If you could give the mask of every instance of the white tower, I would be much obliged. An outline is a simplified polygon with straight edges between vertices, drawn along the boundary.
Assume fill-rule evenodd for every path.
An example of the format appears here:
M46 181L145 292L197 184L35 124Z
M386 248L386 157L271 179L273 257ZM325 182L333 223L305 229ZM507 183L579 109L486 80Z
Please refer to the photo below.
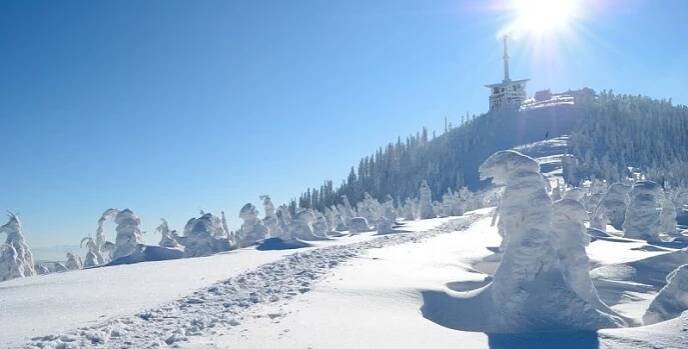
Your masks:
M505 35L503 38L504 51L503 58L504 80L500 83L484 85L492 90L489 100L490 111L499 109L510 108L518 109L526 97L526 92L525 90L526 84L529 79L517 80L513 81L510 79L509 66L509 59L507 41L509 36Z

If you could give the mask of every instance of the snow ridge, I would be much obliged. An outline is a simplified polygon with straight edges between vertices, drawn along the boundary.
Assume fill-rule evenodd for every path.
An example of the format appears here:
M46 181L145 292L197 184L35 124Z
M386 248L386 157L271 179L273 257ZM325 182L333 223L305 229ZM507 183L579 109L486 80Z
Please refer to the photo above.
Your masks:
M339 264L363 254L365 250L412 242L418 242L437 235L464 229L481 216L477 213L452 220L433 230L400 234L383 235L372 240L348 245L332 246L290 255L278 261L262 265L254 270L249 271L197 291L176 301L127 317L111 319L104 323L82 328L66 333L32 338L32 342L27 343L27 347L40 348L134 347L139 348L156 348L187 341L189 336L197 336L214 333L216 328L226 328L239 325L243 315L254 305L288 300L300 294L310 291L314 284Z

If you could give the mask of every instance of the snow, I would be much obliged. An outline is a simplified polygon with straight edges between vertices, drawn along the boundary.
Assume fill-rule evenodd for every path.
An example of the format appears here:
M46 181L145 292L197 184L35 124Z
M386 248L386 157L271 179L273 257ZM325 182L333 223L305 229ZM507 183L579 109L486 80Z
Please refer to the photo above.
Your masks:
M217 330L215 334L189 337L183 348L381 348L416 348L420 347L445 348L511 348L515 347L544 348L558 347L565 348L593 347L608 348L685 347L688 343L686 332L688 315L655 325L631 328L608 329L591 332L516 334L503 335L450 329L427 320L419 312L424 302L421 291L428 290L444 291L451 290L467 296L477 292L490 281L489 274L494 272L494 263L484 259L492 254L487 248L499 245L500 239L495 228L490 225L491 208L472 213L481 216L470 227L450 234L437 235L422 243L408 243L369 250L362 256L341 264L310 291L290 301L260 304L243 314L237 326ZM591 257L594 264L626 263L643 260L649 256L662 256L668 252L646 252L633 250L644 242L617 242L596 240L586 249L590 252L619 249L618 253L602 258ZM478 306L473 309L463 309L464 321L475 326L485 309ZM637 293L649 299L658 288ZM616 285L616 292L629 287ZM646 306L649 301L641 300Z
M12 280L0 284L0 347L16 346L33 337L45 336L48 343L61 335L78 336L67 332L80 328L98 327L109 321L116 322L117 326L110 323L108 329L112 330L134 314L172 302L213 284L277 261L287 256L323 248L361 243L376 239L388 239L389 236L377 237L371 232L325 241L312 242L313 247L294 250L281 250L259 251L250 247L213 256L107 267ZM408 226L408 230L423 233L434 226L444 223L449 219L439 219L430 221L414 222ZM87 333L98 332L90 328Z
M630 347L644 348L652 344L664 347L684 347L688 342L684 330L688 321L685 316L649 326L598 331L549 334L487 334L479 331L481 317L486 311L482 304L460 309L461 318L471 330L456 330L424 317L421 310L427 303L426 292L449 293L466 297L480 292L490 283L499 262L492 253L501 242L496 227L491 226L492 207L468 213L464 216L404 222L399 229L409 233L377 236L372 232L312 243L313 247L290 250L260 251L248 248L205 257L99 268L13 280L0 284L0 347L64 343L87 347L141 347L174 345L185 348L266 348L313 347L342 348L417 347L450 348L463 347L478 348L513 347L515 343L527 347ZM594 269L591 275L601 297L613 310L636 320L640 319L655 295L664 285L666 275L677 266L686 263L688 253L678 250L653 248L644 241L612 238L594 240L586 249Z

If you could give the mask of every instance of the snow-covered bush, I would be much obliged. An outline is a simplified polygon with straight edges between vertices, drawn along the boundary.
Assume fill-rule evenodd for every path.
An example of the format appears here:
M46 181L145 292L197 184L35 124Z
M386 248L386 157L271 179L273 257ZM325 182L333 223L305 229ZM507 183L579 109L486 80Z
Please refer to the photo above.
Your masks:
M654 298L643 317L643 321L645 325L651 324L670 319L680 315L684 311L688 310L688 265L681 265L666 276L667 283Z
M423 180L420 185L419 190L418 217L421 219L427 219L435 217L432 200L432 196L431 191L427 183L427 181Z
M250 203L245 204L239 212L239 217L244 221L238 233L238 243L240 247L249 246L265 238L268 231L264 224L258 217L258 212L254 205Z
M575 252L567 258L573 261L561 263L557 251L558 245L573 244L583 251L584 246L579 217L562 218L555 222L567 224L557 229L567 233L578 230L576 234L563 240L554 238L552 219L552 202L546 190L545 182L539 171L539 164L531 158L514 151L500 151L489 157L480 167L481 179L491 179L496 184L505 186L500 209L500 221L503 225L506 242L503 256L490 287L492 304L497 307L492 320L496 332L516 332L558 328L594 329L619 326L622 321L604 312L577 293L585 282L578 279L585 276L580 271L588 266L571 266L581 256ZM577 283L573 288L570 283Z
M113 260L130 255L136 251L139 244L143 244L143 239L141 230L139 228L140 224L140 220L130 209L124 209L115 215L116 231L117 233L115 243L115 248L112 257Z
M193 218L188 221L184 228L184 235L179 242L185 247L184 252L185 257L192 257L207 256L220 251L216 249L215 237L219 234L223 234L223 230L220 219L210 213L206 213L198 218Z
M633 185L631 192L629 193L630 199L627 208L623 225L624 236L630 238L651 241L660 241L658 234L659 230L660 213L659 209L660 205L659 200L661 192L660 186L651 181L639 181Z
M627 204L628 200L627 196L631 188L630 186L620 183L615 183L610 185L605 195L602 199L600 203L604 209L611 225L616 229L621 230L625 217Z
M18 277L26 277L35 275L34 263L33 256L29 247L25 240L23 235L21 222L17 216L12 212L8 212L9 216L8 222L0 227L0 233L6 233L7 237L5 243L0 249L0 281L7 280Z

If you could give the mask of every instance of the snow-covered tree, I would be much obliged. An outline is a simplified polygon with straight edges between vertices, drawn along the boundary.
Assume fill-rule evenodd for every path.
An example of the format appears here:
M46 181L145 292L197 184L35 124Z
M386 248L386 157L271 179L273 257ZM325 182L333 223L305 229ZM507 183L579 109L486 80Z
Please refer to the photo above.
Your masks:
M630 198L625 215L625 219L623 225L624 236L630 238L637 239L641 239L653 242L661 241L658 234L660 227L660 210L659 212L661 190L660 186L651 181L639 181L633 185L632 189L629 194Z
M370 226L366 218L362 217L353 217L350 221L349 227L349 231L353 234L369 231L370 230Z
M415 220L416 218L417 205L416 200L415 200L411 198L407 198L402 208L404 219L409 220Z
M661 207L660 226L660 232L664 233L672 237L680 237L677 233L677 215L676 208L674 204L666 192L662 197Z
M239 217L244 221L238 233L239 236L238 243L240 247L249 246L264 239L269 231L258 217L258 211L253 204L248 203L240 209Z
M218 252L215 242L215 236L224 232L220 219L210 213L206 213L198 218L193 218L188 221L184 228L184 235L179 242L185 247L184 251L185 257L192 257L207 256L212 254Z
M364 217L371 224L375 224L381 215L381 204L369 194L366 192L362 201L358 203L357 208L357 212L360 217Z
M109 262L112 257L110 253L105 252L106 247L107 239L104 232L104 225L106 221L110 220L114 220L119 212L119 210L111 208L104 211L97 223L96 236L96 244L101 254L105 260L105 262Z
M314 216L314 220L312 224L313 232L314 235L320 238L328 238L328 233L332 230L325 216L320 212L316 210L312 210Z
M657 294L651 303L643 317L643 321L644 325L648 325L670 319L680 315L684 311L688 310L688 265L681 265L666 276L667 283Z
M603 206L611 225L616 229L621 230L625 217L628 199L627 197L631 187L621 183L615 183L610 185L607 192L599 204Z
M313 223L315 218L312 210L306 209L298 209L294 218L290 226L290 237L293 239L299 239L309 241L316 240L321 239L314 235L313 228Z
M90 237L85 237L81 240L80 247L84 248L84 243L88 250L83 263L83 267L87 268L96 266L104 264L105 260L102 255L94 239Z
M587 212L582 204L577 200L565 198L553 203L552 228L555 249L558 255L562 273L567 284L578 296L591 305L602 312L616 316L619 316L605 304L600 299L589 275L590 261L586 253L585 247L591 242L586 232L585 221L587 217Z
M115 243L115 248L112 257L113 260L130 255L136 251L139 244L143 244L143 238L141 230L139 228L140 224L140 220L130 209L125 209L118 212L115 217L116 229L115 229L117 233Z
M531 158L514 151L500 151L489 157L480 167L481 179L492 179L493 183L506 186L500 207L500 220L504 225L506 244L501 262L495 273L490 289L492 301L499 311L495 312L493 322L498 332L530 331L562 327L567 328L590 329L619 326L622 322L612 315L602 312L587 300L578 295L565 279L566 273L579 277L580 272L564 270L569 266L560 262L552 230L552 204L537 162ZM578 221L575 216L569 227L561 230L572 230L579 229ZM574 234L571 244L582 245L582 238Z
M419 190L419 207L418 205L419 215L420 219L427 219L435 217L434 212L432 201L432 194L430 188L425 180L421 182Z
M267 230L267 235L271 237L279 236L281 232L275 208L269 195L261 195L260 198L263 204L265 215L263 219L263 223Z
M0 250L0 281L18 277L26 277L35 275L34 263L33 256L29 247L25 240L22 230L21 220L12 212L8 212L9 216L8 222L0 227L0 233L6 233L7 237L5 243Z
M67 258L65 263L65 267L70 270L79 270L83 268L83 264L81 258L73 254L74 253L67 252L66 256Z
M175 234L170 229L167 221L163 218L161 218L161 223L156 229L157 232L161 234L161 239L158 246L170 248L175 248L179 247L179 243L176 241Z

